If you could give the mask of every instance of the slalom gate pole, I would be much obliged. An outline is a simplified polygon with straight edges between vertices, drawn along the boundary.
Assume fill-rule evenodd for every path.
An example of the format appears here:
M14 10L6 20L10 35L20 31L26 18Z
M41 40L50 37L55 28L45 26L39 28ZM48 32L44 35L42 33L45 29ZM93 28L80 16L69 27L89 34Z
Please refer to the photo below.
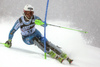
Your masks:
M47 14L49 2L49 0L47 0L46 10L45 15L45 19L44 24L45 22L44 29L44 53L45 51L44 55L45 59L46 59L46 24Z

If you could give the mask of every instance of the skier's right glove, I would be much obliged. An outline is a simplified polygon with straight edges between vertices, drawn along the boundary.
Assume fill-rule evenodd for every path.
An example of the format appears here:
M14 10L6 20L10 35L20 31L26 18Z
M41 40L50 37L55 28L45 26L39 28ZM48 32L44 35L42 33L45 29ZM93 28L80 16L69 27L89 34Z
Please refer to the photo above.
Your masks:
M12 40L8 39L10 40L6 41L4 45L6 45L4 46L10 48L12 45Z

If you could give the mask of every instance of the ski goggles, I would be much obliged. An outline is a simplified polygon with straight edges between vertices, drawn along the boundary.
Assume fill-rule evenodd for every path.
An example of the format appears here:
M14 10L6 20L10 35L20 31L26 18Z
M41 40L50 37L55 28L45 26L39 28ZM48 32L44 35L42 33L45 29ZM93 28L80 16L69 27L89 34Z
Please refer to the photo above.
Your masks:
M33 11L24 11L24 14L27 15L31 15L32 16L33 15Z

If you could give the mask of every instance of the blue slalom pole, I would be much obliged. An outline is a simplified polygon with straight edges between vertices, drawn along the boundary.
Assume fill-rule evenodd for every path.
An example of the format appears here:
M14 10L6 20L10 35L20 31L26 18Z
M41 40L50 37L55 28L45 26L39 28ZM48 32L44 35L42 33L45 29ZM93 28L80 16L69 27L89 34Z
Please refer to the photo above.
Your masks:
M49 0L47 0L46 10L45 15L45 19L44 24L45 22L44 29L44 50L45 54L44 55L46 60L46 25L47 13L48 10Z

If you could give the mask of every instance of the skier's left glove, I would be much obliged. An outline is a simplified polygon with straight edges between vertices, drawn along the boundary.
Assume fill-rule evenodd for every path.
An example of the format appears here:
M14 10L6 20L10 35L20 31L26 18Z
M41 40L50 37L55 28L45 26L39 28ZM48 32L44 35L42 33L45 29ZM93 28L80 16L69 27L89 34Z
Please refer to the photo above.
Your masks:
M10 48L12 45L12 40L8 39L10 40L6 41L4 45L6 45L4 46Z

